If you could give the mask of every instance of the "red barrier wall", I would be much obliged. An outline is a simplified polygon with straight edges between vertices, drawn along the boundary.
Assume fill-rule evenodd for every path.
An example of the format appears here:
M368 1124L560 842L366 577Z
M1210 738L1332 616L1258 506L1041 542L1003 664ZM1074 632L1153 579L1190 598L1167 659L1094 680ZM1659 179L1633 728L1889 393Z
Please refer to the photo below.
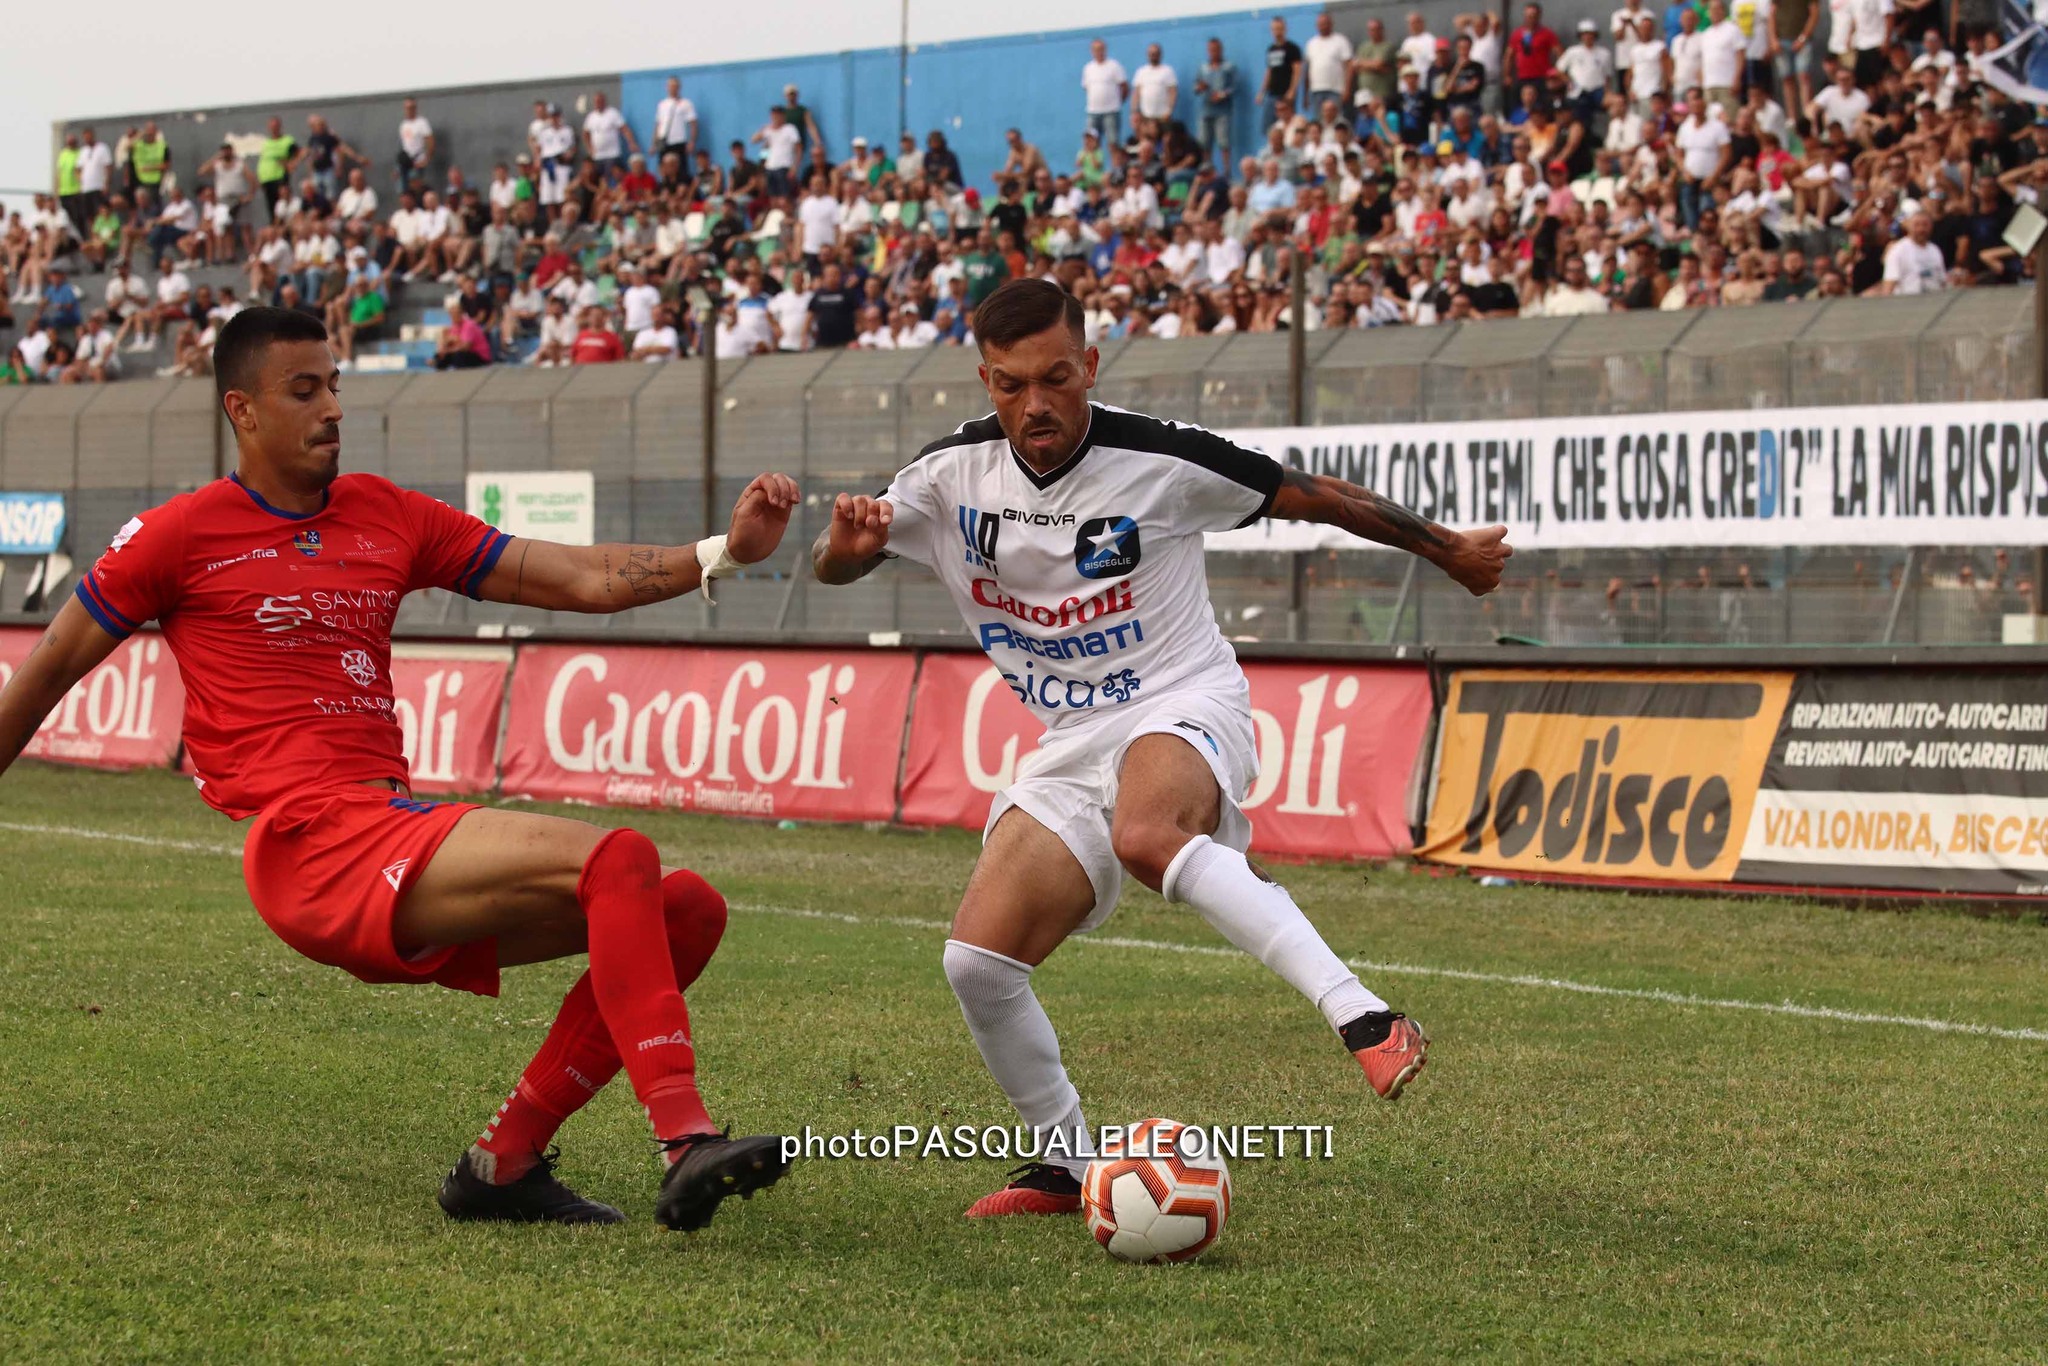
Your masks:
M170 765L179 745L185 693L176 665L160 634L145 631L129 638L67 694L25 749L26 756L64 763L112 769ZM0 628L0 686L4 686L43 634L33 627Z

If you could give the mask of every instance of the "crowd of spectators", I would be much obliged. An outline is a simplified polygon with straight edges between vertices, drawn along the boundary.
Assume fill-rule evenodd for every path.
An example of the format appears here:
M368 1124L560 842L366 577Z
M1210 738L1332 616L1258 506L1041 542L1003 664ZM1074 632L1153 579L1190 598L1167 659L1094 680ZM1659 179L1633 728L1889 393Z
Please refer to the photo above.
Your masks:
M391 331L391 310L406 289L436 291L450 314L430 362L438 368L670 359L712 346L723 356L847 346L880 349L972 344L972 309L1005 278L1048 276L1084 300L1090 340L1288 328L1291 274L1301 267L1310 328L1375 327L1931 291L2018 281L2032 266L2004 240L2013 215L2048 182L2048 120L1982 82L1970 61L1998 39L1938 0L1627 0L1608 18L1554 33L1534 3L1507 34L1484 12L1462 15L1441 35L1411 12L1398 39L1375 17L1355 44L1324 13L1301 44L1277 16L1263 53L1233 53L1211 39L1203 65L1184 76L1152 45L1129 68L1099 40L1080 73L1070 125L1009 132L1003 163L976 185L941 132L832 143L794 85L751 134L714 150L676 80L643 130L595 93L577 118L537 101L520 156L472 177L439 155L432 123L410 99L381 157L350 146L321 119L229 141L198 167L174 166L160 128L144 122L110 146L88 128L66 137L52 194L0 232L0 327L20 326L0 379L105 380L126 356L174 339L168 373L204 374L217 325L249 299L302 310L326 321L344 366ZM194 288L187 270L232 265L241 287ZM1263 131L1255 147L1233 147L1230 130L1248 122Z

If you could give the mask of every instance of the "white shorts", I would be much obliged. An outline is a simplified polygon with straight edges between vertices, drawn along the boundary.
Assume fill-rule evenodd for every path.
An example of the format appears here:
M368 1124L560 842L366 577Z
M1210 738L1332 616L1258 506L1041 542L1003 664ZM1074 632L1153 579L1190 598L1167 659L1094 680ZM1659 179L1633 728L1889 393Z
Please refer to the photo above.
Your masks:
M996 796L984 829L984 840L1011 806L1025 811L1059 838L1085 870L1097 897L1093 910L1077 930L1084 933L1100 927L1115 910L1125 873L1112 847L1111 831L1123 757L1134 740L1153 733L1180 736L1207 761L1222 793L1221 816L1214 840L1243 853L1248 847L1253 827L1240 805L1258 774L1257 748L1248 701L1242 694L1178 692L1122 709L1075 729L1050 734L1019 765L1015 781Z

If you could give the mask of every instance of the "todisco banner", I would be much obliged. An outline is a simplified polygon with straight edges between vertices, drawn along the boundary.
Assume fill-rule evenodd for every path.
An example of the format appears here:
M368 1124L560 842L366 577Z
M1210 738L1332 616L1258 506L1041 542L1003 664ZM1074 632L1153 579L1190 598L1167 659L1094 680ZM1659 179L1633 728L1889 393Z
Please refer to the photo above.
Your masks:
M2038 670L1946 672L1856 670L1802 674L1766 766L1736 875L1742 881L2032 896L2048 895L2048 686Z
M1792 685L1793 674L1674 671L1462 670L1453 677L1443 710L1423 855L1440 863L1541 874L1724 883L1734 878L1766 762Z
M2028 545L2038 542L2048 510L2048 401L1656 414L1514 421L1236 429L1222 434L1302 470L1359 484L1448 526L1506 523L1513 543L1529 548L1797 545ZM1355 547L1361 542L1339 528L1268 520L1207 538L1212 550L1283 551Z

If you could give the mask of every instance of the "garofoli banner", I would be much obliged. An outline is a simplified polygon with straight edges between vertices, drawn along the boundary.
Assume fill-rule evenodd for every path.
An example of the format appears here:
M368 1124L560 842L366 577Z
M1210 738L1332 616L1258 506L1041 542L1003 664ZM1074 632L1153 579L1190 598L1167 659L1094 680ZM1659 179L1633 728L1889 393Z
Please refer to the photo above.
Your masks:
M1793 680L1792 674L1653 671L1463 670L1454 675L1440 724L1438 758L1423 853L1443 863L1518 871L1701 882L1733 878L1759 787Z
M1244 804L1254 821L1253 850L1294 856L1368 858L1405 852L1410 844L1405 798L1431 710L1427 676L1421 668L1246 662L1261 771ZM1018 762L1035 747L1041 726L1002 684L1001 674L979 655L927 655L919 677L904 773L901 818L909 823L982 827L995 793L1011 782Z
M1513 542L1531 548L1793 545L1922 545L2033 544L2048 513L2048 401L1663 414L1518 421L1243 429L1224 434L1295 467L1356 482L1447 525L1508 524ZM1290 550L1357 546L1358 540L1334 528L1301 523L1264 522L1208 538L1211 550Z
M27 756L62 763L114 769L167 766L172 761L180 741L185 692L175 663L160 634L152 631L131 635L69 692L46 719L24 751ZM43 634L38 628L0 628L0 687L4 687Z
M395 715L401 728L412 790L429 793L485 793L495 788L501 712L514 653L510 646L411 645L395 643L391 667Z
M1765 772L1736 877L1746 881L2035 896L2048 895L2048 686L2038 671L1947 673L1869 670L1801 675Z
M886 821L893 813L899 757L915 662L909 652L826 652L697 648L530 645L519 648L502 759L502 786L506 795L776 818Z

